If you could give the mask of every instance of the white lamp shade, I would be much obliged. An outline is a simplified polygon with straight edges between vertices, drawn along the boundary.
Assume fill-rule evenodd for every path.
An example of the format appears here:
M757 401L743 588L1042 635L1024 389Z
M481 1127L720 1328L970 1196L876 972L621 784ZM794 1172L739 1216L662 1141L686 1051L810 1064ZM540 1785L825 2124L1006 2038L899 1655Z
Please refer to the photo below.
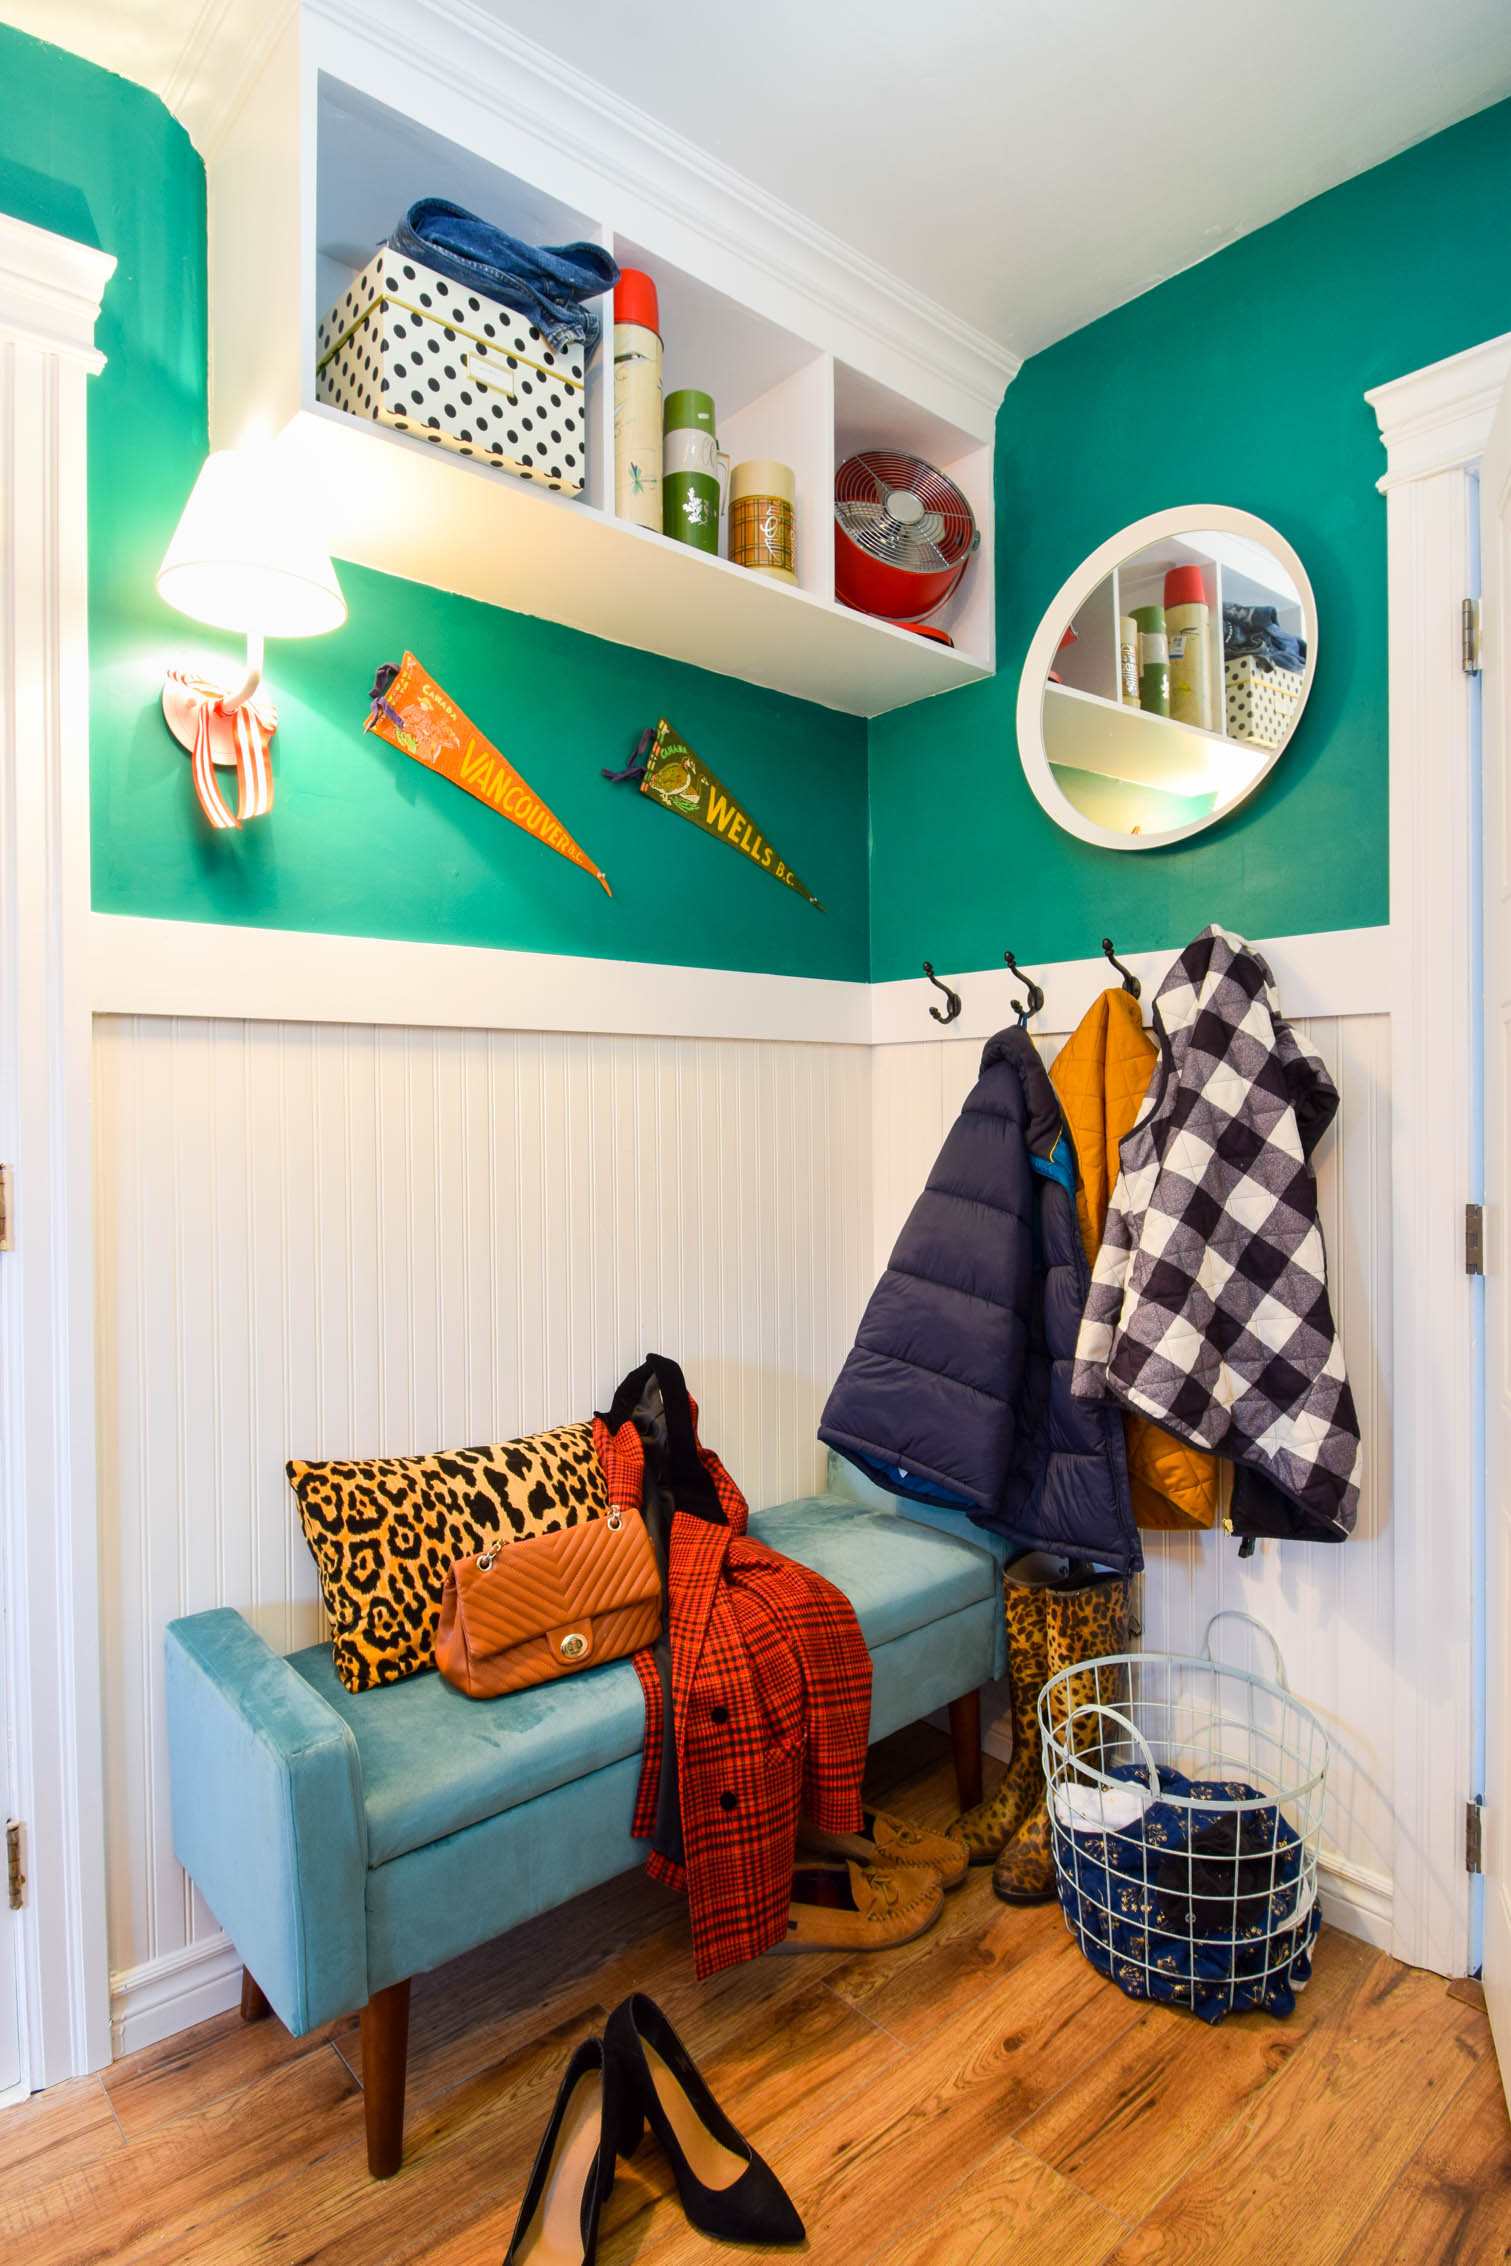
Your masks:
M257 447L211 453L202 467L159 570L155 587L168 604L199 622L248 635L275 638L312 636L340 627L347 610L332 564L297 493L272 449Z

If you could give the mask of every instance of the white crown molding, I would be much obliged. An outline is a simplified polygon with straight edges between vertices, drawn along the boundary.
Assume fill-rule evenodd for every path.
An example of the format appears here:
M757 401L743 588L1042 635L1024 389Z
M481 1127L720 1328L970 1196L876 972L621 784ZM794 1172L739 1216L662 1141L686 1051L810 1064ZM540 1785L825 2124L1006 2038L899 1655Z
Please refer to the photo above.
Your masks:
M392 62L399 79L414 69L497 116L504 145L511 125L543 138L717 246L730 248L776 281L937 379L959 396L961 422L988 440L1002 395L1024 358L672 129L488 13L476 0L274 0L202 0L175 59L154 87L207 160L213 157L286 27L295 19L322 26Z
M649 202L720 247L728 247L790 289L942 380L973 406L982 438L988 438L1004 391L1022 365L1021 357L698 146L492 16L474 0L305 0L302 14L390 58L399 74L415 68L498 116L503 147L511 124L553 143L600 175Z
M1383 493L1406 480L1420 479L1473 461L1482 451L1498 399L1511 371L1511 336L1509 332L1367 392L1364 398L1375 411L1381 439L1387 452L1388 469L1376 484Z
M7 215L0 215L0 335L79 362L91 375L104 368L104 358L93 345L93 334L104 290L117 265L116 256L76 242Z
M717 246L730 248L782 285L947 385L960 400L959 421L989 440L1004 390L1021 368L1023 358L780 199L537 43L495 19L475 0L283 0L269 11L249 0L204 0L176 61L157 89L206 158L214 155L278 39L293 19L320 25L392 63L399 79L414 69L496 115L503 147L512 125L548 141Z
M298 0L280 0L270 7L265 0L203 0L176 59L154 90L185 128L203 158L210 160L280 36L297 11Z

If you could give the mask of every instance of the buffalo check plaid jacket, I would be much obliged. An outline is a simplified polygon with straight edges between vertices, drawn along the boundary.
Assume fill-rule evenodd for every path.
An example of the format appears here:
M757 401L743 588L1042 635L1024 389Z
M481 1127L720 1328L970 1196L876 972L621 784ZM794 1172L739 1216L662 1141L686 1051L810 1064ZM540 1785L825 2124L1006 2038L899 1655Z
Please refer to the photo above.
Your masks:
M1359 1496L1360 1432L1329 1295L1311 1154L1336 1112L1338 1096L1326 1069L1279 1014L1270 969L1241 939L1213 925L1184 949L1153 1004L1159 1057L1140 1118L1120 1144L1120 1166L1078 1338L1071 1390L1079 1400L1114 1398L1191 1444L1237 1463L1229 1528L1240 1535L1342 1541L1355 1527Z
M854 1613L843 1593L815 1573L746 1535L746 1500L715 1454L699 1446L728 1525L676 1510L671 1525L668 1577L673 1720L685 1865L652 1853L647 1868L653 1878L688 1892L696 1973L699 1979L763 1953L786 1937L799 1814L828 1831L854 1834L862 1828L861 1787L869 1723L872 1663ZM635 1655L646 1703L646 1741L633 1832L649 1839L656 1824L662 1765L662 1688L650 1650ZM641 1503L644 1446L632 1419L611 1432L599 1417L593 1431L611 1502Z

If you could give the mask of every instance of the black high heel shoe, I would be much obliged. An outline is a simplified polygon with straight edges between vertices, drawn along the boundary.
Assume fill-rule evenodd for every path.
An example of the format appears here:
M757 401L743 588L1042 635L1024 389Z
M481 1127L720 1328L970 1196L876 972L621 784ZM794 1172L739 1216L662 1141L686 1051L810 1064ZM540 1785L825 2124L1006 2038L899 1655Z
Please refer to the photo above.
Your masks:
M519 2212L503 2266L595 2266L600 2215L614 2182L617 2156L631 2154L644 2133L637 2094L626 2085L619 2068L609 2066L602 2039L593 2036L577 2046L564 2073Z
M603 2039L606 2072L613 2072L626 2105L650 2125L671 2164L685 2215L698 2231L715 2239L750 2244L796 2244L804 2241L804 2225L776 2175L719 2107L689 2054L660 2009L644 1994L634 1993L611 2014Z

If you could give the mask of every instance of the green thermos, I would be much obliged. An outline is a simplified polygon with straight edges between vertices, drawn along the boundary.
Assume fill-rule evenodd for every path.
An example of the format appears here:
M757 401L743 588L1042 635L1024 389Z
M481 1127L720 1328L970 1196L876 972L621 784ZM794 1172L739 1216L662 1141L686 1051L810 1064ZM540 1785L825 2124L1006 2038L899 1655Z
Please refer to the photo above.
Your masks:
M1165 612L1162 605L1150 604L1132 608L1132 619L1137 625L1139 640L1139 705L1145 711L1164 716L1170 715L1170 665Z
M719 452L715 432L715 405L710 394L685 387L669 394L665 399L662 480L663 533L715 555L719 547L719 521L728 474L728 459Z

